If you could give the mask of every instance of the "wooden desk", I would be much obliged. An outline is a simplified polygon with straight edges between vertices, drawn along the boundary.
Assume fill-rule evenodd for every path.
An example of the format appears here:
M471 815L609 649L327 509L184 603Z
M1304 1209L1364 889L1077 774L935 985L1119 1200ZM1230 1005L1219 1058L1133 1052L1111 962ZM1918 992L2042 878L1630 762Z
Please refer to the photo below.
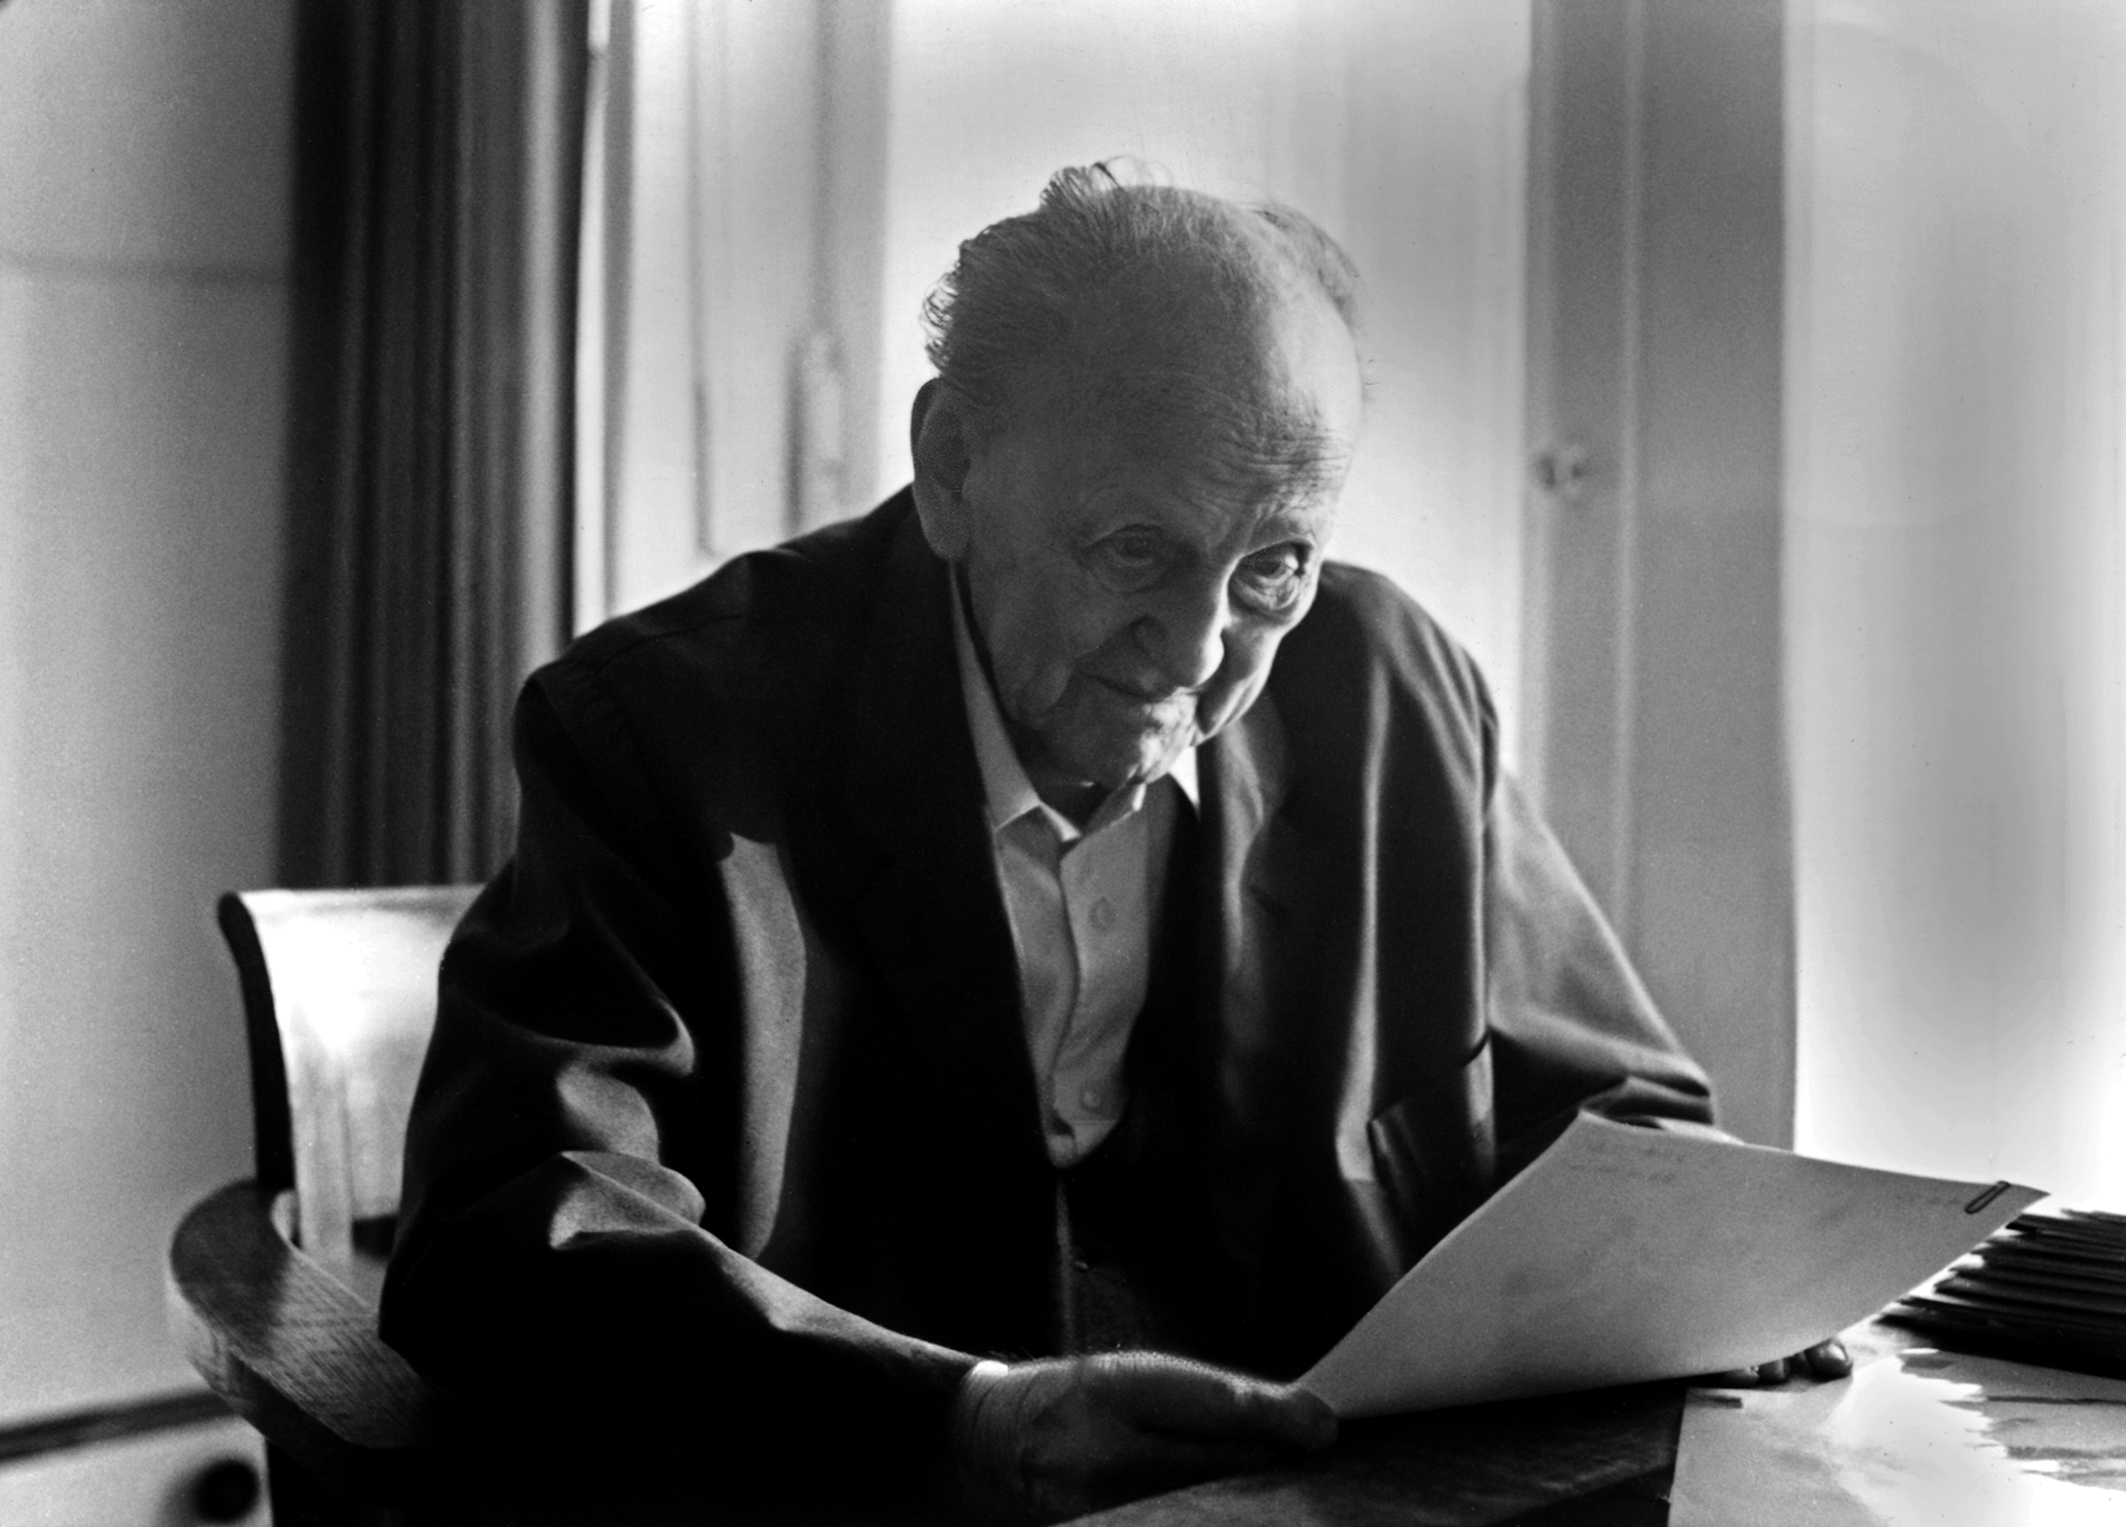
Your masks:
M1655 1385L1346 1423L1338 1445L1328 1454L1298 1467L1200 1485L1080 1519L1088 1527L1172 1527L1396 1524L1409 1527L1467 1527L1506 1522L1544 1527L1661 1527L1669 1518L1667 1497L1685 1399L1681 1385Z
M1963 1527L2065 1527L2126 1521L2126 1382L1938 1351L1913 1334L1869 1323L1846 1334L1855 1359L1854 1377L1826 1385L1793 1383L1762 1391L1693 1390L1664 1385L1352 1423L1332 1454L1301 1467L1198 1486L1080 1520L1101 1527L1195 1527L1199 1524L1454 1527L1796 1527L1883 1527L1913 1521Z
M1760 1393L1694 1391L1687 1401L1673 1486L1672 1527L1885 1527L1889 1524L1941 1523L1948 1527L2076 1527L2126 1523L2126 1382L1939 1350L1915 1334L1870 1323L1846 1334L1856 1362L1853 1378L1812 1391L1794 1385Z

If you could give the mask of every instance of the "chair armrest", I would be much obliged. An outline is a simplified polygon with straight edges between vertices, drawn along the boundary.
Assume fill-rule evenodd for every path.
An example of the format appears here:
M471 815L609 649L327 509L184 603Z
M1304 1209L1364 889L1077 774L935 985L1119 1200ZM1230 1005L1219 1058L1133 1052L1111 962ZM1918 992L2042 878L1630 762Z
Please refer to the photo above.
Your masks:
M444 1484L442 1457L446 1445L466 1440L451 1403L376 1335L374 1310L284 1238L272 1220L270 1194L249 1180L229 1184L201 1201L180 1222L170 1247L165 1278L170 1327L194 1367L228 1406L322 1481L369 1501L388 1505L431 1494Z

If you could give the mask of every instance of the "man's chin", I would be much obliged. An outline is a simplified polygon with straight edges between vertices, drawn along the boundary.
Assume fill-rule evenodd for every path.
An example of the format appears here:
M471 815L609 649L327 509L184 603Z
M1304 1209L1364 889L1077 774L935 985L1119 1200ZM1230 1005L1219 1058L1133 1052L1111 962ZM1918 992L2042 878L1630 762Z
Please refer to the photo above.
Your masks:
M1165 775L1185 750L1188 741L1163 737L1136 747L1124 747L1088 752L1077 761L1080 776L1110 791L1150 783Z

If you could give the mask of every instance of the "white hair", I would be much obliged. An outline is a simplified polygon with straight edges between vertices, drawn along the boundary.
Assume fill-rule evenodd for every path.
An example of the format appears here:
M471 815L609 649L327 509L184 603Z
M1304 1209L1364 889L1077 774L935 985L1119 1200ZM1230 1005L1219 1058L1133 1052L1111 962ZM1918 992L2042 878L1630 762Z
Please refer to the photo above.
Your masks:
M1254 334L1290 291L1312 285L1357 334L1360 284L1354 265L1334 240L1303 214L1278 204L1243 205L1171 185L1127 181L1105 163L1060 171L1047 183L1036 211L997 222L962 244L954 267L929 294L922 310L929 356L941 379L986 418L1006 418L1033 377L1061 377L1065 408L1095 411L1103 424L1153 451L1180 428L1212 429L1267 470L1307 475L1324 467L1318 429L1289 409L1264 409L1243 390L1224 386L1199 363L1176 362L1156 341L1176 325L1160 322L1182 295L1195 333Z

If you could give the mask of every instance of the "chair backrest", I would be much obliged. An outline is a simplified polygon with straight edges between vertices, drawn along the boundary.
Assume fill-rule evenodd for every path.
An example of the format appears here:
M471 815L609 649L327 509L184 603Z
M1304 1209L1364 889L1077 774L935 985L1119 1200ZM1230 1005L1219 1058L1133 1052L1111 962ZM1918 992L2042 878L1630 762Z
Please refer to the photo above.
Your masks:
M320 891L268 890L225 894L217 911L241 980L251 1059L258 1180L273 1192L295 1189L295 1239L312 1256L341 1270L352 1269L363 1226L388 1230L399 1201L404 1136L414 1090L435 1018L437 973L443 949L479 886L440 886Z

